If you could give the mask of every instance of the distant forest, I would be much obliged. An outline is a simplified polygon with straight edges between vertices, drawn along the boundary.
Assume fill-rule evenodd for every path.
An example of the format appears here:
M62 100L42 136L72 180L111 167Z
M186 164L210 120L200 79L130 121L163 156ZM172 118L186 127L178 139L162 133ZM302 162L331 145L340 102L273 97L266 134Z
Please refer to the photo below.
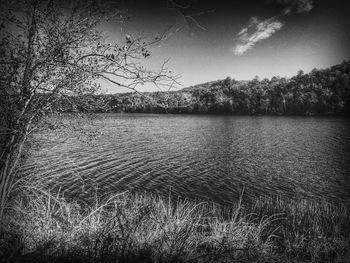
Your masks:
M275 115L350 115L350 59L340 64L326 69L313 69L310 73L306 74L301 70L291 78L274 77L270 79L265 78L261 80L257 77L249 81L238 81L229 77L223 80L214 81L189 87L178 91L162 92L129 93L115 94L93 95L81 97L72 97L68 100L58 101L55 106L56 110L62 112L121 112L144 113L182 113L205 114L229 114L258 115L262 114Z

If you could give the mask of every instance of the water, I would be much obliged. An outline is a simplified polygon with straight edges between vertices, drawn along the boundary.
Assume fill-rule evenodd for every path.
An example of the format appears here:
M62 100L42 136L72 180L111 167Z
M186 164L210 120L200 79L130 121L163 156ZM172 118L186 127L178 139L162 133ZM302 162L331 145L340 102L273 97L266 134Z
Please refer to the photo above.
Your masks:
M43 134L36 136L40 140L40 147L34 151L23 170L24 173L35 173L43 177L51 176L57 184L63 183L67 192L87 191L92 186L98 187L101 192L131 190L149 190L194 198L208 199L223 203L235 200L243 189L247 198L264 195L280 195L295 198L322 198L350 201L350 120L345 118L240 116L161 115L151 114L101 114L94 123L101 133L91 145L71 137L66 140L59 140L52 134Z

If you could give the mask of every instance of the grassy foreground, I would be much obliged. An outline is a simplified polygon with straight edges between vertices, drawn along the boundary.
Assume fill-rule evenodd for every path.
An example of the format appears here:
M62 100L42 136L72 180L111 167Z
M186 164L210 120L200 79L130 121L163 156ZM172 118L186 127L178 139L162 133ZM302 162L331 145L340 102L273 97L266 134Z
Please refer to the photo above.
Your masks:
M122 193L103 200L96 198L93 204L86 205L68 201L58 194L54 196L44 191L26 189L16 197L6 215L0 238L0 257L5 262L216 262L350 262L350 208L344 205L333 205L325 202L307 201L283 201L279 199L261 199L249 205L239 201L231 207L221 207L215 204L202 203L185 200L172 201L152 194Z

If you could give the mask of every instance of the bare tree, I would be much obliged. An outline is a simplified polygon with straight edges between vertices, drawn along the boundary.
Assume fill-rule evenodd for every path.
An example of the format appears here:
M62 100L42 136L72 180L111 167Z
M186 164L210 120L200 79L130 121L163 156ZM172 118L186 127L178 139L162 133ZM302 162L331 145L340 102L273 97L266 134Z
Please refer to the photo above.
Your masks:
M40 121L51 111L51 107L57 100L71 96L94 93L99 89L98 80L102 79L115 85L137 91L139 87L147 83L162 87L171 87L177 83L177 76L172 76L165 63L158 71L151 71L144 68L140 62L150 55L150 49L166 38L166 33L154 38L134 37L127 35L119 43L109 43L98 28L101 23L111 21L122 21L125 17L125 12L115 7L107 6L101 3L97 5L94 1L69 2L56 0L41 0L5 1L1 0L0 39L0 144L1 148L0 157L0 215L1 219L5 207L7 198L15 177L15 170L20 160L24 145L29 135L39 127Z

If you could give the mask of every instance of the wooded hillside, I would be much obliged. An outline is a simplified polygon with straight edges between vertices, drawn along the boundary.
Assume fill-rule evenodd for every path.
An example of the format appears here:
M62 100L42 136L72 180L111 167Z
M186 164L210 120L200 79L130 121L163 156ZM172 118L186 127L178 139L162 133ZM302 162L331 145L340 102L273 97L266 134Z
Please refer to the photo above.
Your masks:
M79 97L71 98L75 103L61 102L56 105L57 110L63 112L81 111L86 112L134 112L157 113L165 112L172 113L232 114L246 114L251 115L256 114L285 115L321 115L334 114L349 115L350 111L350 60L326 69L315 69L306 74L301 70L291 78L275 77L261 80L257 77L249 81L238 81L229 77L223 80L214 81L182 89L178 91L146 93L141 94L132 93L97 95L84 97L84 106L79 107Z

